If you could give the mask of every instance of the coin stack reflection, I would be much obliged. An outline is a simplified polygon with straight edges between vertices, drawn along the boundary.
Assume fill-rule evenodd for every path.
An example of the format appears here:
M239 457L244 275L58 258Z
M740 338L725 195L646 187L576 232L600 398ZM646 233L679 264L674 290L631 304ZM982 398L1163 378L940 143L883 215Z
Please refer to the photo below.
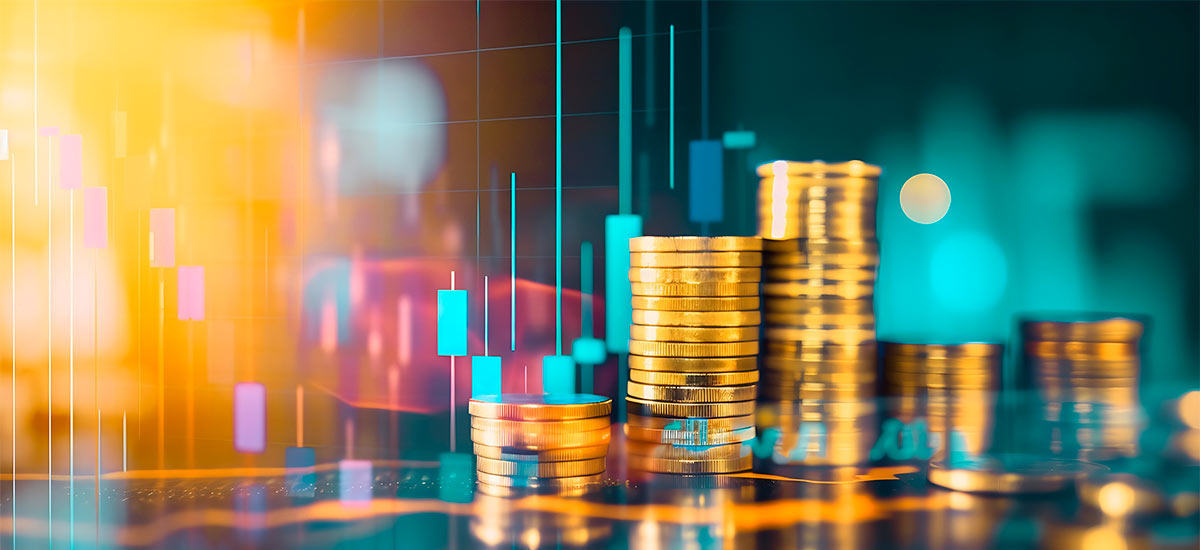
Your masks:
M762 178L759 191L760 234L764 239L764 278L763 291L765 356L762 363L762 399L771 403L760 416L759 429L780 429L774 461L790 464L817 465L850 465L865 462L878 430L875 416L876 356L873 296L879 256L875 228L878 167L855 161L834 164L778 161L758 167Z
M657 473L698 474L728 473L747 469L753 464L749 450L741 444L755 436L753 417L758 378L756 359L761 318L758 299L762 259L761 240L756 237L638 237L630 240L633 319L630 344L627 436L630 468Z
M521 394L475 396L470 400L471 434L476 460L479 491L494 496L508 496L515 493L534 491L563 495L582 494L598 486L602 480L610 437L611 398L587 394L549 395Z
M1002 345L985 343L931 344L892 343L883 343L884 386L889 416L910 425L923 421L927 430L928 448L933 455L918 458L946 459L946 450L974 455L989 451L992 444L997 396L1001 386Z
M1021 322L1026 368L1041 399L1043 419L1049 428L1050 452L1067 457L1094 460L1103 460L1135 456L1138 451L1138 441L1144 421L1138 397L1140 365L1139 344L1144 328L1143 322L1123 317L1100 315L1082 315L1066 317L1027 319Z

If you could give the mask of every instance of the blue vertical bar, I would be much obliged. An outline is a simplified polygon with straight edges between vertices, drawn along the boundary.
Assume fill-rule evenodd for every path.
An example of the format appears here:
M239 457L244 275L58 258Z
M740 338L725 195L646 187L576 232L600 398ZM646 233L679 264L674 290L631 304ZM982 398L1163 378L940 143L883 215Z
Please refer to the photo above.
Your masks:
M472 356L471 361L471 396L488 395L501 395L501 358L497 356Z
M467 331L468 327L467 304L467 290L437 290L437 348L439 356L467 356Z
M632 209L632 84L631 79L632 63L631 31L627 26L619 29L619 183L618 187L619 197L619 214L630 214Z
M631 292L629 277L630 262L629 239L642 235L642 218L636 215L611 215L606 217L605 260L606 300L606 332L605 336L608 352L628 353L629 327L632 319Z
M669 181L670 189L675 189L675 122L675 56L674 25L670 25L669 30L669 142L668 151Z
M554 356L544 356L542 364L543 393L550 394L575 394L575 363L571 356L556 355Z
M288 447L285 451L285 464L288 470L285 480L285 486L288 496L295 497L314 497L316 477L315 470L315 449L308 447Z
M593 307L593 247L589 241L582 241L580 248L581 310L581 332L582 338L590 338L593 334L593 317L592 313Z
M723 221L723 175L722 142L717 140L694 140L689 143L689 219L694 222L708 223Z

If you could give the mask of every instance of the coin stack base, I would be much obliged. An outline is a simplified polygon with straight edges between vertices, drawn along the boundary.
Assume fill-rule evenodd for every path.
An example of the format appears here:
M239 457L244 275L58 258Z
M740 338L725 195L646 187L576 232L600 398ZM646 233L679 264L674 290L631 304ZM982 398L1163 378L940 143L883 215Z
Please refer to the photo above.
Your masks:
M746 470L752 466L752 455L743 443L755 437L753 418L758 378L756 363L760 319L758 291L761 275L761 240L756 237L639 237L630 240L633 323L631 330L626 432L631 470L672 474L719 474Z
M528 492L570 495L585 493L599 486L603 479L611 430L610 420L611 398L585 394L553 395L518 394L475 396L468 402L472 428L471 433L476 459L479 492L493 496L507 496Z

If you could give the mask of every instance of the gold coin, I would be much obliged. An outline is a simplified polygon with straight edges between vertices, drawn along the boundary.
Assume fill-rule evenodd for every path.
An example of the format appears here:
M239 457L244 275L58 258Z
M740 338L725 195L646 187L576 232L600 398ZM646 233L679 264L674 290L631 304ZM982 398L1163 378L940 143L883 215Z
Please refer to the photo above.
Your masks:
M629 278L630 282L655 283L711 283L715 282L734 283L756 283L762 280L762 270L756 267L752 268L660 268L634 267L629 270Z
M735 459L750 454L751 450L740 442L716 445L708 444L692 445L668 443L658 443L633 440L626 442L628 455L670 459L700 460Z
M689 373L652 371L636 369L629 369L629 381L657 385L692 386L734 386L757 383L759 376L758 371Z
M775 161L758 166L757 173L762 178L782 177L786 175L788 178L818 175L823 179L836 179L845 177L862 178L877 178L881 173L880 167L872 165L856 160L851 161L827 163L822 161L801 162L797 161Z
M474 417L527 421L548 420L566 420L601 417L607 417L611 412L611 398L587 394L558 394L554 395L534 394L503 394L498 396L479 396L471 398L469 402L469 414Z
M633 282L631 286L632 295L639 296L686 297L758 297L759 293L759 283L725 283L721 282L705 283L641 283Z
M1031 341L1025 343L1025 353L1030 356L1046 359L1097 360L1110 360L1129 359L1138 357L1138 347L1137 343L1113 342L1069 342Z
M843 385L824 385L810 382L788 383L773 381L769 384L764 384L762 395L765 399L776 400L812 400L835 401L856 401L875 397L875 384Z
M533 494L548 494L558 497L575 497L587 495L600 488L600 482L596 482L559 488L517 487L495 485L481 481L476 484L477 493L493 497L508 498L527 496ZM569 533L560 531L559 536L565 539ZM582 533L582 537L591 537L590 533ZM472 523L473 531L480 527Z
M763 283L763 295L770 297L836 297L850 299L858 299L871 297L874 293L874 284L866 284L855 282L841 282L833 281L828 284L819 280L811 280L807 282L769 282Z
M906 357L917 357L930 359L945 358L990 357L1003 357L1004 346L1000 344L977 342L970 342L954 344L925 344L890 342L883 343L885 356Z
M634 252L695 252L718 251L762 251L762 239L758 237L726 236L710 237L685 236L642 236L629 239L629 251Z
M837 254L878 255L879 251L879 244L873 240L861 240L857 241L808 239L764 239L763 244L764 252L775 253Z
M883 361L885 366L885 370L913 373L964 374L977 374L995 372L1000 371L1003 355L985 357L909 357L885 354Z
M758 326L736 327L701 327L679 326L658 326L635 324L630 326L630 338L638 340L665 342L735 342L757 340L759 333Z
M538 463L505 461L483 457L477 457L476 462L478 471L486 474L521 477L558 478L565 477L574 477L598 474L604 471L606 462L604 458L574 461Z
M648 416L633 414L627 414L627 427L642 429L663 430L670 430L684 432L699 432L712 433L732 431L755 426L753 415L719 418L679 418Z
M764 311L770 314L844 315L874 315L873 301L865 299L842 299L838 298L828 299L817 298L813 299L807 298L770 297L763 301Z
M633 322L640 325L702 327L754 327L757 331L757 327L761 322L761 313L757 311L690 312L686 311L661 311L634 309L632 313ZM758 339L757 334L752 339Z
M855 375L874 374L877 369L874 355L851 359L828 359L816 358L810 359L773 356L766 356L763 360L764 370L771 370L801 374L832 374Z
M497 419L482 417L471 417L471 428L481 430L497 430L509 432L514 432L544 434L556 434L605 429L610 426L610 420L608 416L571 420L535 421L524 421Z
M479 482L502 487L546 488L561 489L597 484L603 482L603 473L589 475L565 477L530 477L497 475L480 471L475 474Z
M635 267L758 267L762 265L762 252L630 252L630 266Z
M608 445L598 445L590 447L583 447L534 451L515 448L497 447L477 444L473 444L475 456L517 462L554 462L584 460L607 457Z
M1082 461L1014 454L976 457L969 460L935 461L930 464L928 478L931 483L956 491L1004 494L1047 493L1058 491L1068 484L1107 468L1096 464Z
M770 325L797 326L810 328L821 327L874 326L876 317L873 313L863 314L810 314L776 313L766 312L764 316L766 322Z
M637 268L756 268L762 266L762 252L629 252L629 266Z
M781 326L767 326L764 331L765 339L773 340L798 341L820 343L828 343L836 345L853 346L873 342L875 338L875 328L800 328Z
M1078 320L1070 321L1028 320L1021 323L1022 332L1026 340L1035 341L1093 342L1138 342L1144 331L1143 322L1119 316L1106 317L1102 315L1085 316Z
M471 429L471 442L484 445L498 447L512 447L531 450L546 450L607 445L610 439L610 429L577 432L562 434L549 434L493 431L483 431L476 429Z
M1028 358L1027 361L1032 369L1038 372L1055 373L1072 376L1083 377L1137 376L1140 371L1140 359L1129 359L1112 361L1053 359L1046 359Z
M672 297L632 296L632 305L633 309L669 311L706 312L731 311L754 311L760 309L760 299L756 297Z
M629 455L629 465L632 469L652 472L680 474L711 474L732 473L747 470L752 466L753 455L748 454L744 456L734 459L694 460L672 459L649 457L634 455Z
M768 267L763 274L768 281L791 281L817 279L824 280L862 282L875 282L876 274L874 268L828 266L828 267L810 265L805 266L785 267Z
M684 403L718 403L744 401L753 400L756 395L756 386L752 384L739 386L710 387L698 386L668 386L648 385L630 381L627 385L628 396L655 401L668 401Z
M755 407L755 401L715 403L676 403L645 400L633 397L627 397L627 409L629 413L647 416L659 416L683 418L717 418L743 416L753 414Z
M656 357L732 357L758 354L758 341L705 343L663 342L651 342L639 340L630 340L629 349L631 354Z
M755 438L756 430L755 426L749 426L732 430L720 431L693 429L665 429L643 428L627 425L624 427L627 440L667 444L671 444L695 446L700 445L721 445L744 442Z
M757 356L711 358L707 357L698 358L648 357L636 355L629 355L628 359L630 368L636 370L662 372L695 373L737 372L752 371L757 367Z
M817 343L801 341L790 341L766 340L766 356L805 360L838 359L862 359L869 358L873 361L877 354L877 349L874 342L861 345L841 345L825 343Z
M764 258L764 264L767 268L774 267L789 267L802 266L810 264L837 265L844 267L854 267L873 268L879 265L879 256L874 254L817 254L782 252L775 253L767 252Z
M873 371L845 372L814 372L792 371L764 368L762 375L762 385L792 384L805 383L838 386L866 384L875 384L877 374ZM764 391L759 393L767 395Z

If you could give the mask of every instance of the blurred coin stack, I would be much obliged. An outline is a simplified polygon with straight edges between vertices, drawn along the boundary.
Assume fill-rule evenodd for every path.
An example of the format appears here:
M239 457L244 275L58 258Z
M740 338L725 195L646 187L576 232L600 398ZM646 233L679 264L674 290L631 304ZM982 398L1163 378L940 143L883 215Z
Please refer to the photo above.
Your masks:
M755 437L753 418L758 377L756 366L759 347L759 287L762 261L761 240L756 237L638 237L630 240L633 322L630 341L627 436L630 468L657 473L698 474L726 473L750 469L753 459L742 443Z
M1103 460L1136 456L1144 415L1138 398L1140 365L1139 343L1145 327L1141 321L1124 317L1101 315L1077 315L1064 317L1024 319L1021 324L1026 371L1040 397L1043 419L1049 429L1050 453L1087 460Z
M877 432L875 413L876 357L873 293L879 257L875 228L878 167L855 161L834 164L778 161L760 166L759 215L765 266L763 289L765 355L762 362L762 400L771 402L759 424L760 429L777 428L781 431L775 455L776 462L811 465L849 465L865 462Z
M598 486L602 480L610 437L611 398L587 394L548 395L532 394L504 394L474 397L470 400L471 430L480 492L494 496L507 496L512 494L533 491L567 495L584 493Z
M927 445L918 444L918 458L948 459L947 450L975 455L989 451L992 445L997 397L1001 387L1003 345L986 343L936 344L890 343L883 344L884 390L889 416L911 426L920 421L925 422Z

